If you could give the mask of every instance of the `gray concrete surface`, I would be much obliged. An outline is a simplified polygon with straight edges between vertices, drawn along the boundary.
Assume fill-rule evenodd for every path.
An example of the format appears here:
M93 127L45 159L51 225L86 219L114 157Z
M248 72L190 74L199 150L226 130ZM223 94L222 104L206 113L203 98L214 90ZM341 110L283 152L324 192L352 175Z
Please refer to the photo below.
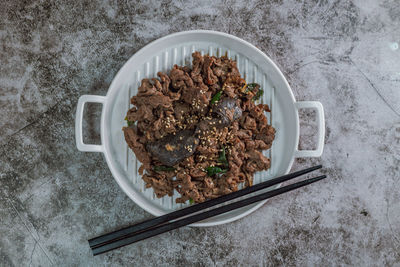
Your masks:
M400 266L400 48L400 5L397 0L315 1L155 1L8 1L2 0L0 7L0 266L238 266ZM151 217L128 198L116 184L101 154L77 152L74 138L74 119L77 100L81 94L105 94L114 75L129 57L149 42L170 33L190 29L211 29L230 33L249 41L265 52L278 64L290 83L298 100L320 100L324 106L326 118L326 140L324 155L318 159L297 159L292 170L318 163L324 164L329 179L304 189L275 198L254 213L236 222L216 227L196 229L184 228L96 257L92 256L87 243L88 238ZM99 106L90 104L85 119L85 141L99 143ZM313 113L303 112L300 147L312 147L314 142Z

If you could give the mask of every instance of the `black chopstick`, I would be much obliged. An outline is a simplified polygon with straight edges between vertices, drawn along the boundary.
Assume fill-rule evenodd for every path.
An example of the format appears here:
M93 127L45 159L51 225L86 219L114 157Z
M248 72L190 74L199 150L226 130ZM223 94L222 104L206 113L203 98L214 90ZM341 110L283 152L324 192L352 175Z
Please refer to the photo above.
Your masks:
M201 210L206 209L225 202L266 188L289 180L313 171L322 168L322 165L318 165L309 168L275 178L232 193L191 206L142 222L95 238L89 240L89 244L92 249L101 246L105 243L121 238L121 237L151 228L181 217L188 215Z
M175 229L218 215L243 207L281 194L291 191L326 178L326 175L322 175L314 178L309 179L273 190L254 196L229 204L197 214L172 222L158 226L148 230L136 234L123 236L121 239L104 244L101 246L92 249L93 255L98 255L117 248L148 238L167 232L171 230Z

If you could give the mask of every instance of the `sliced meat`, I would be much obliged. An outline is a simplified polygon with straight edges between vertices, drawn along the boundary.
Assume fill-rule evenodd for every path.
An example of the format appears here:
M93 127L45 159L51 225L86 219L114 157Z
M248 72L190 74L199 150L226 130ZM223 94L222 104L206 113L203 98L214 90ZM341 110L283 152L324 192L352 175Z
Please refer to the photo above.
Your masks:
M153 110L151 107L151 106L146 105L142 105L138 108L134 107L135 108L130 109L127 114L127 120L131 122L142 120L154 121Z
M263 131L258 134L257 134L255 138L259 140L262 140L266 145L271 146L273 141L275 137L275 130L272 126L268 125L264 128L263 127Z
M252 137L252 131L250 130L246 130L242 129L238 131L237 131L236 135L238 135L236 136L243 140L247 139L251 139Z
M158 72L157 75L160 77L162 86L162 92L164 95L168 95L170 82L171 82L170 78L166 74L162 72Z
M175 116L179 121L183 121L185 114L189 114L190 110L190 106L189 105L185 103L178 102L175 104L174 111Z
M269 149L271 147L272 143L267 144L262 140L257 140L253 141L255 142L255 147L256 149L265 150Z
M159 91L162 92L162 86L160 82L157 78L152 78L151 81L153 82L154 86L158 92Z
M193 59L193 67L191 73L191 78L192 78L194 82L201 83L203 83L203 79L201 73L202 68L204 63L204 60L200 53L200 52L195 51L192 55Z
M190 77L189 74L180 69L179 69L177 65L175 65L173 69L171 71L169 76L170 76L172 88L176 91L178 91L187 87L192 87L194 86L193 81Z
M199 93L199 90L195 87L186 87L181 91L182 96L182 100L186 103L189 104L193 104L193 100L194 102L196 100Z
M203 79L207 85L212 85L218 82L218 77L216 76L215 75L212 70L211 67L214 61L214 57L204 56L203 71Z
M190 173L191 177L196 179L197 177L197 179L200 178L204 177L208 174L206 172L200 169L194 168L193 167L190 171Z
M251 116L246 116L244 120L243 125L242 125L244 129L251 130L256 130L257 126L257 124L254 118L250 117Z
M173 194L173 189L171 180L164 176L165 177L161 176L156 177L148 175L149 174L143 174L142 179L146 182L146 186L147 188L152 187L158 198L162 197L166 195L172 196Z
M223 87L223 90L228 97L233 98L237 97L237 95L235 91L237 88L235 84L231 83L225 83Z
M128 145L142 163L139 172L146 184L146 188L152 188L157 197L173 194L175 189L180 195L175 202L182 203L189 201L202 202L237 190L242 182L247 187L252 185L254 172L268 169L270 165L269 159L262 154L262 150L270 148L275 136L275 129L269 125L264 112L271 112L267 105L254 103L253 97L260 88L258 84L246 84L245 80L241 77L235 62L227 57L203 56L198 52L194 52L192 66L173 66L169 73L158 72L155 78L143 79L137 94L130 99L133 106L127 113L128 127L123 128L125 139ZM218 166L224 171L217 175L208 176L207 169L211 166ZM221 99L210 105L212 97L221 91Z
M137 132L137 129L134 127L124 127L123 130L125 139L128 145L134 152L137 158L141 163L147 167L150 167L151 159L149 155L146 150L145 146L143 144L139 142L140 137Z
M226 125L225 121L224 121L220 118L212 118L210 119L205 119L201 121L197 124L196 131L195 133L197 134L201 134L214 129L219 129L225 127Z
M231 169L232 167L232 165L239 166L241 166L243 163L243 157L236 148L232 148L231 151L229 158L228 156L228 160L230 167Z
M246 170L253 173L257 171L260 171L268 169L270 166L270 159L264 156L261 152L256 150L253 150L247 153L248 159L247 163L245 167Z
M141 83L141 85L138 89L138 93L137 96L147 96L156 94L157 91L155 87L150 81L149 79L143 79ZM135 104L132 102L131 100L132 104Z
M221 90L221 86L217 83L212 85L206 88L208 88L208 91L211 91L212 96L213 95L219 91Z
M136 96L132 97L132 104L136 105L138 108L138 106L147 105L153 108L161 107L167 109L172 107L172 101L170 97L164 95L160 92L156 92L154 95L146 96Z
M213 72L221 81L223 84L227 79L236 78L240 78L240 74L238 70L235 62L226 57L222 57L220 58L216 58L212 67Z
M215 147L205 146L198 146L197 149L198 152L204 155L208 155L208 156L216 154L219 152L219 149Z

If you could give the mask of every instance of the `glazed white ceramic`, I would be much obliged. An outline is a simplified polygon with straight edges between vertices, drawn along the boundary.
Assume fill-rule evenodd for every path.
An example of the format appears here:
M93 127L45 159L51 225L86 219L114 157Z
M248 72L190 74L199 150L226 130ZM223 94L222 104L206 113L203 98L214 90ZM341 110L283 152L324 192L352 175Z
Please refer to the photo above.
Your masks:
M145 185L138 172L140 164L132 151L128 148L123 136L122 127L126 125L125 117L127 111L130 107L130 98L137 93L137 89L140 84L141 79L155 77L158 71L168 71L174 64L183 65L191 65L191 52L200 51L204 54L220 56L225 55L236 60L241 74L245 77L247 82L258 82L265 92L261 102L269 104L272 112L266 114L271 124L276 130L276 137L271 149L263 152L271 159L271 168L267 171L256 173L254 179L255 184L289 172L295 157L319 157L323 150L325 129L323 108L321 103L313 101L296 102L290 87L282 73L270 58L253 45L239 38L225 33L201 30L175 33L161 38L147 45L130 58L119 71L112 82L106 96L88 95L81 96L78 102L76 117L76 140L77 148L81 151L104 153L106 161L115 179L125 193L135 202L144 209L154 215L159 216L176 209L184 207L189 204L176 204L175 199L179 196L177 192L171 197L156 198L152 189L145 189ZM86 102L103 103L101 119L101 145L84 144L82 136L82 121L84 106ZM312 109L316 110L318 128L316 150L298 150L299 132L298 109ZM195 224L191 226L209 226L221 224L236 220L254 211L267 201L263 201Z

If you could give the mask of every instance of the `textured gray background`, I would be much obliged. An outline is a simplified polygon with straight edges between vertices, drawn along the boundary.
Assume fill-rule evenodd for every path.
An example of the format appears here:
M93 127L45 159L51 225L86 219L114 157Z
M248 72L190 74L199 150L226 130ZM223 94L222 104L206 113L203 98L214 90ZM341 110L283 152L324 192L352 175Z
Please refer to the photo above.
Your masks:
M387 1L366 0L350 1L236 1L217 2L177 1L148 2L102 1L35 1L1 1L0 9L0 266L18 266L175 265L179 266L248 265L326 266L334 265L381 266L400 266L400 48L400 4L397 0ZM275 198L254 213L239 221L221 226L199 229L183 228L98 257L92 256L87 243L87 238L151 217L128 198L116 184L101 154L77 152L74 138L74 117L78 97L83 94L105 94L114 75L129 57L149 42L170 33L190 29L211 29L230 33L249 41L263 50L278 64L290 83L298 100L320 100L324 106L326 119L326 138L324 155L319 159L297 159L293 170L323 162L329 179L299 191ZM99 116L101 107L93 104L87 109L85 117L85 142L99 142ZM315 127L313 113L302 112L301 148L313 147Z

